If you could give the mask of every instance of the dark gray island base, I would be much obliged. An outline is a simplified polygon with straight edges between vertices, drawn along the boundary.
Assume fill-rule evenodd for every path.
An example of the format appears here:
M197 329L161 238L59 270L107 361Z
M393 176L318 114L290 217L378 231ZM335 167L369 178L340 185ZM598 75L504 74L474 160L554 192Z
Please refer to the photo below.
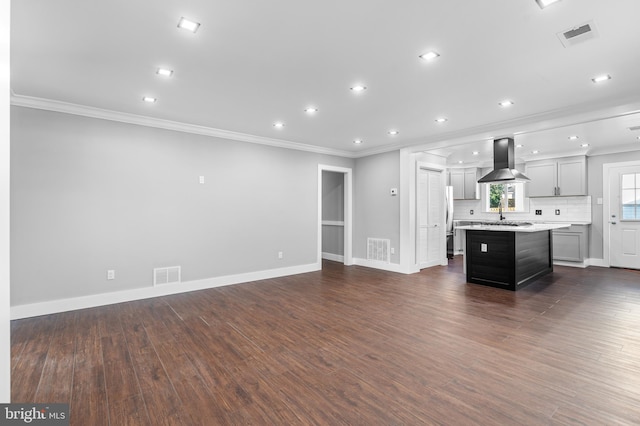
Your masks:
M468 282L512 290L518 290L540 277L553 271L552 230L542 230L535 232L514 232L506 231L500 232L488 230L474 230L466 229L466 270Z

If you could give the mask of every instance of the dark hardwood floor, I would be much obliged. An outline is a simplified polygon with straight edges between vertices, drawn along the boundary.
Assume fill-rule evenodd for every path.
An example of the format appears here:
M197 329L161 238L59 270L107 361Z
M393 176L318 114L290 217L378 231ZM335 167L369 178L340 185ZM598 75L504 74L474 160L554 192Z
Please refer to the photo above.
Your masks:
M16 321L12 322L12 402L70 402L71 425L246 425L341 424L360 425L483 424L488 425L589 424L593 425L640 424L640 272L616 269L556 267L554 272L517 293L464 282L460 257L447 267L437 267L409 276L325 262L324 271Z

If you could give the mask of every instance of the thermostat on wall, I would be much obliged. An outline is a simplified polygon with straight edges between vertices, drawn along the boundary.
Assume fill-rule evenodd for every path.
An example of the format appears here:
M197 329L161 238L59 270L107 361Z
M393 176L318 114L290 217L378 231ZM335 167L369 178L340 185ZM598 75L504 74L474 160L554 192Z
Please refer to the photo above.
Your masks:
M398 194L398 189L396 188L391 188L390 191L390 195L395 196Z

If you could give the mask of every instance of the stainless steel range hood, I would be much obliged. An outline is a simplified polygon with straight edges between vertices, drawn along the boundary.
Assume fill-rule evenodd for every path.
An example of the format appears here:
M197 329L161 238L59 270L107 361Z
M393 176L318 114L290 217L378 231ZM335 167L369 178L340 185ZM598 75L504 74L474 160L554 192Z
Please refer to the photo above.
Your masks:
M494 140L494 170L489 173L477 181L480 183L507 182L512 181L517 181L524 182L531 180L515 168L514 142L513 138L503 138L501 139Z

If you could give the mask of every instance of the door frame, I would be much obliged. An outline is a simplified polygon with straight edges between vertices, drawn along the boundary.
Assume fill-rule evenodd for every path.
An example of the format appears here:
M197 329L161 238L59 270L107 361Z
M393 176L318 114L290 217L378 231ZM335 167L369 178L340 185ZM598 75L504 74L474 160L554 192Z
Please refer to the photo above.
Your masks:
M414 249L414 258L415 266L419 272L421 269L419 247L419 204L419 197L420 197L418 184L419 176L421 170L428 170L434 172L440 173L444 198L447 184L446 166L443 166L427 162L417 161L414 179L414 189L413 193L415 194L414 217L414 229L412 241ZM448 260L446 254L446 225L444 225L440 232L442 235L440 251L441 259L440 265L444 266L448 265ZM444 220L446 214L443 209L442 216ZM443 200L443 208L446 209L446 204Z
M611 209L610 177L612 169L621 167L636 166L640 166L640 161L634 161L611 163L607 163L603 164L603 211L602 218L603 240L603 266L610 267L610 248L611 246L609 221Z
M350 168L320 164L318 166L318 193L317 242L317 264L320 269L322 266L322 207L323 203L322 196L322 172L325 171L344 174L344 265L353 265L353 255L352 251L353 237L353 187L353 170Z

